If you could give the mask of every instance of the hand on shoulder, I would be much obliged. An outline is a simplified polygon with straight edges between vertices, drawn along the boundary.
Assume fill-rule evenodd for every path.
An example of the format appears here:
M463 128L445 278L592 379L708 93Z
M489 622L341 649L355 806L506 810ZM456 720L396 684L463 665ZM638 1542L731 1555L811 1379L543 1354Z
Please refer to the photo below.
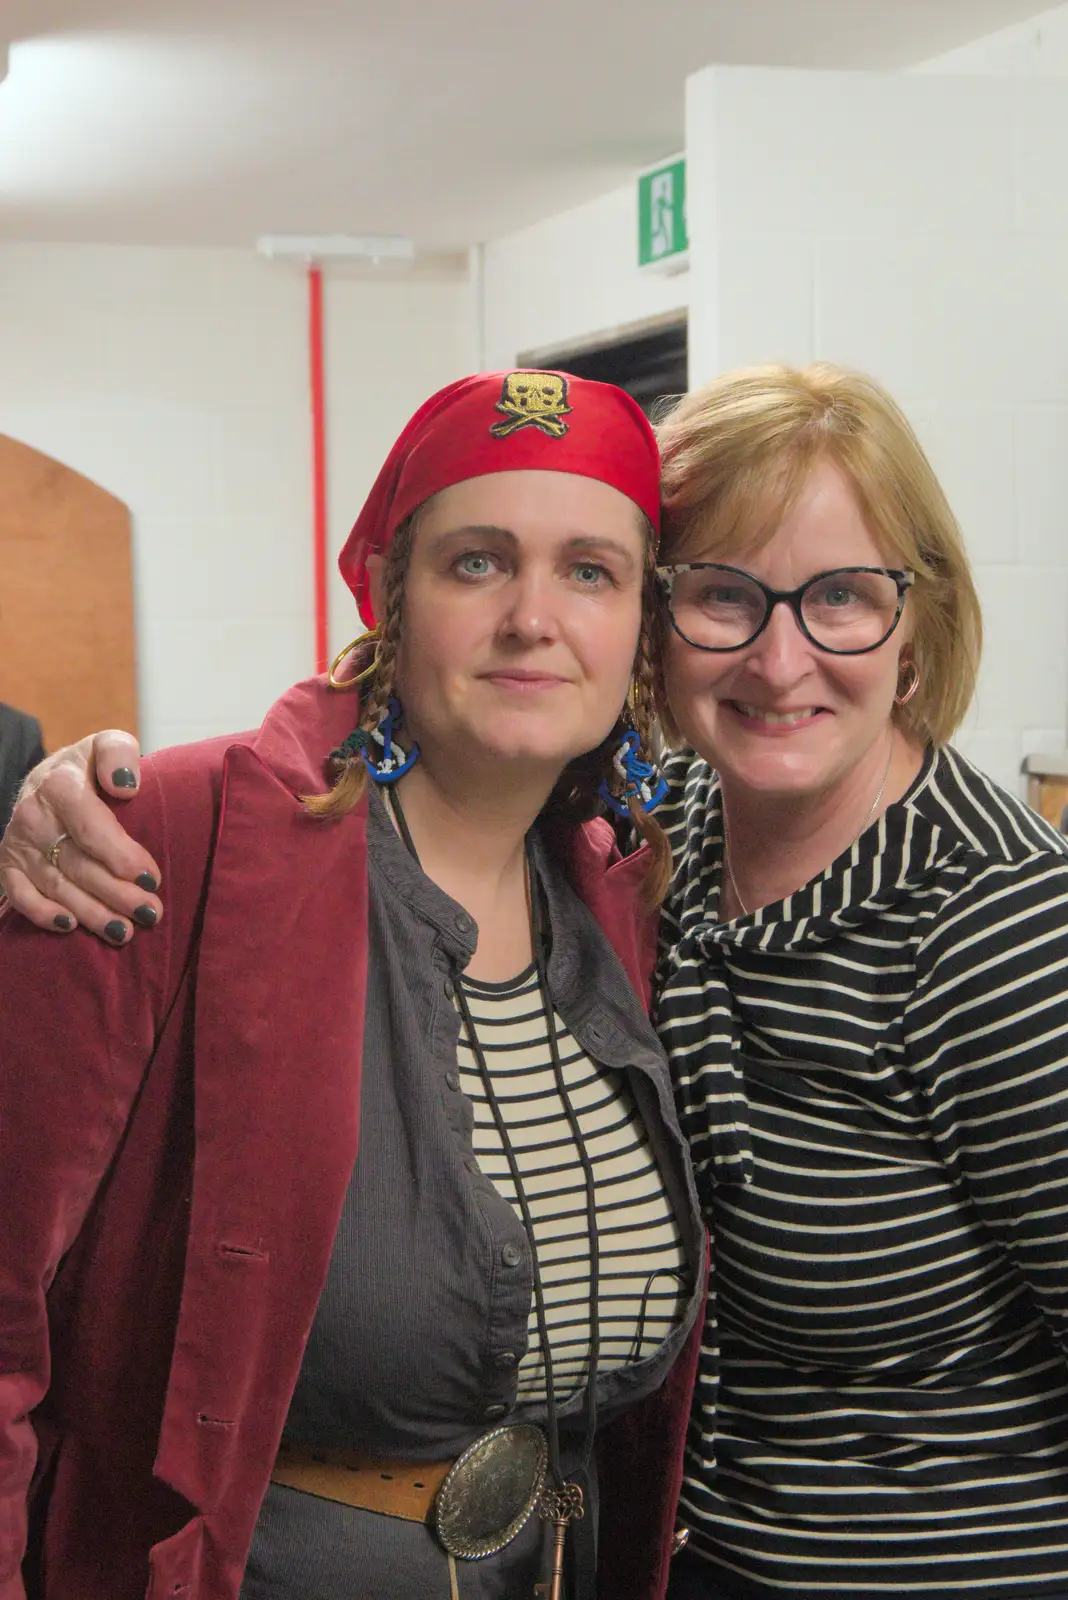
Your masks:
M80 925L113 945L128 942L137 927L153 927L164 914L157 892L161 871L152 856L129 836L101 796L100 790L121 801L138 793L141 750L131 734L109 729L54 753L34 768L26 779L0 845L0 886L12 909L45 930L67 933Z

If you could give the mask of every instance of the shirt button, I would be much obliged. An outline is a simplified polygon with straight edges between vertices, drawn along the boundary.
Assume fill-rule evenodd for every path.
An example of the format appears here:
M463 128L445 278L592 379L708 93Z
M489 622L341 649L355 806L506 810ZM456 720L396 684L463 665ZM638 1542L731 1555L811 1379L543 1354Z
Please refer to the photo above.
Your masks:
M446 1074L445 1079L448 1088L453 1091L459 1091L461 1086L461 1080L458 1072L451 1071Z
M443 986L444 993L446 998L451 1001L454 997L454 986L451 980L447 979Z
M503 1404L493 1404L486 1407L483 1414L485 1421L494 1421L499 1420L507 1415L508 1407Z
M477 1159L472 1157L465 1160L464 1165L467 1171L473 1174L480 1174L480 1167Z
M458 932L462 934L466 934L471 931L473 924L471 917L462 912L455 918L455 926Z
M501 1258L505 1267L514 1268L522 1262L522 1253L518 1246L510 1242L502 1247Z
M510 1371L516 1368L518 1363L518 1359L515 1353L510 1351L501 1351L495 1357L495 1364L498 1369L502 1371Z

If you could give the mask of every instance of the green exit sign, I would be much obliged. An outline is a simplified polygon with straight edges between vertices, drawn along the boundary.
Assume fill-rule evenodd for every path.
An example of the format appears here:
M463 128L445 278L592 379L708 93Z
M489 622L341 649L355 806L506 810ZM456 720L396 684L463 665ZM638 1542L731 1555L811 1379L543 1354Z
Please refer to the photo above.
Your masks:
M686 166L685 157L679 157L639 175L638 182L639 248L639 266L678 269L684 266L689 241L686 227L685 190Z

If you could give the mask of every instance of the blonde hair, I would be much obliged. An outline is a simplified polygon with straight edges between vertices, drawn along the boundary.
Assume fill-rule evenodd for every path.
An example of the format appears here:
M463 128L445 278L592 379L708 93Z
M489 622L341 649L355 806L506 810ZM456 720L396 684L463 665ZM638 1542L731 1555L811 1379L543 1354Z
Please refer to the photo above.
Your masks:
M802 368L770 366L729 373L686 396L657 427L663 462L664 525L659 560L664 564L760 547L772 538L819 460L832 460L850 480L871 533L889 563L916 573L908 604L914 622L910 649L920 680L913 698L894 713L901 725L925 742L944 743L958 727L974 693L982 642L981 611L961 532L936 475L907 419L885 390L871 378L826 362ZM660 683L661 719L669 738L677 734Z
M412 546L416 513L397 526L386 553L383 575L383 617L370 658L362 651L355 665L353 688L358 688L355 680L373 661L375 669L359 700L356 728L371 736L384 717L393 688L402 622L405 579ZM360 754L352 749L334 759L336 777L333 787L326 794L302 796L305 807L314 816L325 819L338 819L349 813L363 798L369 781L368 769Z
M357 706L357 729L371 736L383 717L394 687L403 620L405 585L419 509L397 527L386 552L383 573L383 614L373 656L362 651L356 660L353 678L374 661L375 668ZM598 789L603 778L614 785L613 760L622 737L618 726L597 748L573 760L562 772L542 812L548 835L566 865L570 833L602 810ZM642 619L634 670L631 716L646 751L652 750L657 728L657 677L651 643L658 607L655 588L656 533L646 516L638 513L645 546L642 598ZM335 820L345 816L363 799L369 780L366 764L352 743L335 761L336 779L328 793L301 796L307 810L319 819ZM673 873L671 849L665 832L645 808L633 802L628 806L634 826L651 851L643 889L649 904L660 904Z

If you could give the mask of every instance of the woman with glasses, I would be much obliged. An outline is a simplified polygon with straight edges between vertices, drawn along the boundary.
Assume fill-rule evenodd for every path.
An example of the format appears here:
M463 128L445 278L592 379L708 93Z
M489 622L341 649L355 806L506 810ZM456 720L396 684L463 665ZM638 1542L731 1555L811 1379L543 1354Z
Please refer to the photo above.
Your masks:
M664 530L658 554L660 717L671 744L663 818L675 852L675 874L662 919L654 998L715 1255L680 1510L691 1541L674 1565L672 1599L911 1595L933 1600L1068 1594L1068 914L1068 844L949 746L973 692L982 635L978 603L955 518L905 418L874 382L831 366L732 373L683 400L662 427ZM26 907L45 917L58 892L31 855L41 801L26 807L20 859L50 899ZM88 796L72 806L63 826L88 827L94 811ZM42 798L61 798L63 769L55 766Z
M660 647L669 736L688 747L668 761L671 799L663 809L677 868L661 930L656 1013L714 1242L715 1265L680 1513L693 1533L673 1580L673 1600L726 1596L1011 1596L1068 1594L1068 850L1065 840L948 745L972 695L982 635L977 597L952 512L905 418L875 384L823 366L736 373L686 398L661 429L665 529L657 562L665 600Z

